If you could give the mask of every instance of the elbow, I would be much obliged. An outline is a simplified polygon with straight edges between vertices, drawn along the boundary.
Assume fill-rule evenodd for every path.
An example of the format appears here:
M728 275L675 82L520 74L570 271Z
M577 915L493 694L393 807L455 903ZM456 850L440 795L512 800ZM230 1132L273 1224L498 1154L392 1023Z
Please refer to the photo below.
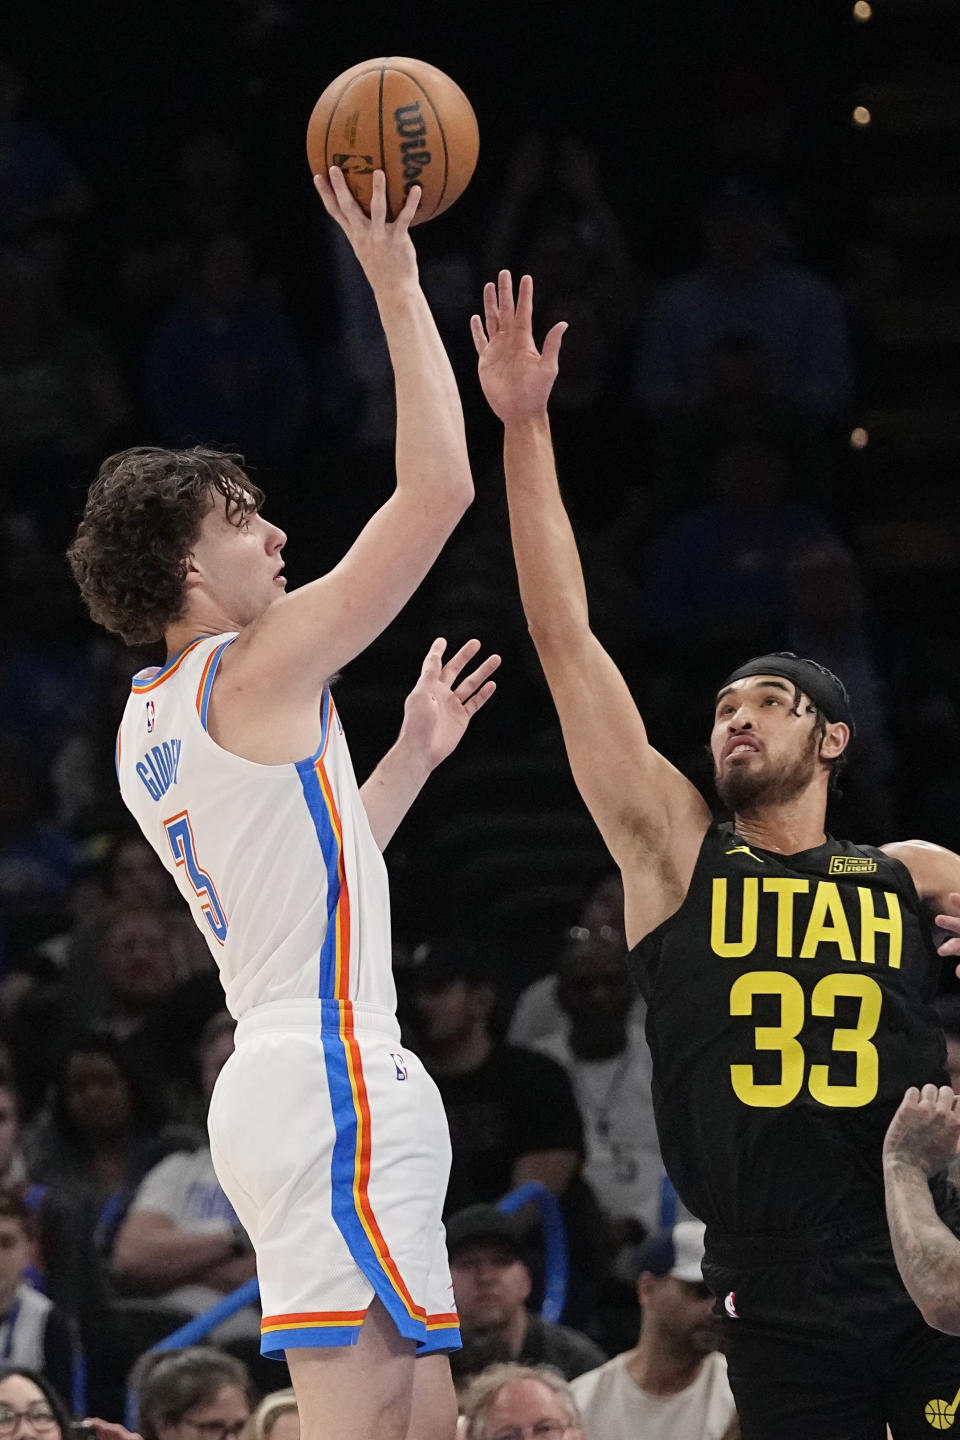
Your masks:
M926 1324L932 1328L950 1335L960 1335L960 1300L950 1297L939 1295L940 1296L926 1298L922 1303L918 1302L918 1306Z

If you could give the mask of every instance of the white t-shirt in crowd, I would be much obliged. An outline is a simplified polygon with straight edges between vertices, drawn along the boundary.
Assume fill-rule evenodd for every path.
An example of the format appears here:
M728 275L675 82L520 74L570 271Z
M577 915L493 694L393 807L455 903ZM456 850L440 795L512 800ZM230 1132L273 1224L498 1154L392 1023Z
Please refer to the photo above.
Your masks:
M621 1354L605 1364L574 1379L571 1384L582 1417L583 1429L590 1440L670 1440L720 1440L735 1416L735 1405L727 1378L726 1361L720 1353L714 1352L706 1357L696 1378L690 1386L674 1395L662 1396L648 1394L633 1381L626 1368L627 1354Z

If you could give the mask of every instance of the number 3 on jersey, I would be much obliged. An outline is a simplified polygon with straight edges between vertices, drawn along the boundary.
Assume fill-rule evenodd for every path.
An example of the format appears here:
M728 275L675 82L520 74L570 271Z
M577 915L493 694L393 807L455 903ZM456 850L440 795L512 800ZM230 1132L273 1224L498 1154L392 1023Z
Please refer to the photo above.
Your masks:
M872 1041L880 1020L882 989L871 976L841 973L824 975L812 990L809 1012L815 1018L834 1018L836 999L846 996L859 1002L856 1026L833 1028L831 1050L852 1053L856 1058L853 1084L841 1084L830 1081L828 1064L811 1064L807 1075L806 1057L800 1038L806 1019L806 1002L802 984L792 975L779 971L753 971L737 977L730 994L730 1015L752 1016L756 996L775 996L779 1001L779 1025L755 1027L754 1040L756 1050L779 1052L781 1077L778 1083L758 1083L751 1064L735 1064L730 1066L733 1089L742 1102L753 1107L780 1108L798 1097L806 1074L808 1092L817 1102L830 1107L859 1107L870 1103L878 1093L880 1057Z
M228 922L213 882L198 862L188 812L185 811L163 822L176 866L183 868L191 887L201 903L201 910L215 939L222 945L227 938Z

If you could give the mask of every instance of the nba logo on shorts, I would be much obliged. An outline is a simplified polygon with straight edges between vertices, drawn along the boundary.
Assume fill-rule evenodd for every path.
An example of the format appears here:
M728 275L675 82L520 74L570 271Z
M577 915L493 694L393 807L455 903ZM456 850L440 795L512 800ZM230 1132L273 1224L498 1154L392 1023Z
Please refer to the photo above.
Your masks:
M396 1073L396 1077L398 1081L405 1081L408 1077L408 1072L406 1062L403 1056L398 1052L391 1052L391 1058L394 1062Z
M735 1300L735 1292L732 1291L727 1293L724 1299L724 1308L727 1314L732 1318L739 1318Z
M146 725L148 733L152 733L155 726L155 703L152 699L146 700Z

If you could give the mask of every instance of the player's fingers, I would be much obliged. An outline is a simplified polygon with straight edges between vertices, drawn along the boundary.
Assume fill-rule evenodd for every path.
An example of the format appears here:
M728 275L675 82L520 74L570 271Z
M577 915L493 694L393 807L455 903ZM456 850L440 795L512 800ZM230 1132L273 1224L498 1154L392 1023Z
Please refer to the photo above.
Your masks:
M444 683L452 684L466 663L476 655L481 647L481 643L478 639L472 638L460 647L444 664L441 674L441 678Z
M514 319L514 302L512 276L509 270L504 269L499 271L497 289L500 323L502 328L513 325Z
M960 938L953 938L942 943L938 948L938 954L944 957L960 956Z
M498 333L499 327L498 294L496 286L491 282L486 282L483 293L485 322L487 335L491 339Z
M446 639L439 637L433 641L422 663L421 676L426 679L432 679L441 673L442 657L446 647Z
M944 913L935 916L935 923L937 927L946 930L955 934L960 935L960 916Z
M910 1086L906 1091L901 1104L901 1108L915 1105L919 1102L920 1096L920 1092L917 1086Z
M477 668L464 678L454 690L454 694L464 703L473 695L479 691L499 667L501 663L501 657L495 654L486 658Z
M386 178L383 170L375 170L373 174L372 190L370 205L370 220L376 225L381 226L386 223L387 213Z
M482 356L489 342L484 331L483 324L478 314L473 314L470 318L470 329L473 340L478 356Z
M527 330L532 330L533 310L533 278L528 274L522 276L518 288L516 310L516 319L518 327Z
M407 195L403 206L394 223L400 229L404 231L409 229L420 203L422 195L422 187L418 185L412 185Z
M345 222L338 203L337 197L327 175L318 174L314 176L314 184L319 194L324 207L328 214L342 226Z
M541 353L543 361L552 366L558 365L558 358L564 333L568 327L567 321L560 321L551 328L544 340Z
M490 680L477 692L465 702L463 708L467 715L471 717L492 697L496 690L496 682Z
M928 1083L923 1086L920 1097L922 1103L926 1103L931 1105L935 1105L938 1097L938 1087L932 1083Z
M358 218L363 218L363 211L350 190L342 170L336 166L331 166L329 170L329 182L343 222L350 223L355 223Z

